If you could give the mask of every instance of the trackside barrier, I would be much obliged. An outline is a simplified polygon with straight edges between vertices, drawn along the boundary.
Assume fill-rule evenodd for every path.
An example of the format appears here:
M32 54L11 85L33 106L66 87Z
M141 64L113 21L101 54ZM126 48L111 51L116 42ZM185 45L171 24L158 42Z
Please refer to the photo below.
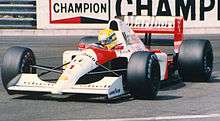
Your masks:
M0 29L9 29L7 28L14 29L33 28L36 28L36 1L34 0L0 0Z
M123 19L124 22L132 28L134 32L139 33L147 33L151 34L152 33L169 34L173 34L174 36L174 50L177 54L180 45L183 39L183 17L173 17L155 16L122 16L121 19Z

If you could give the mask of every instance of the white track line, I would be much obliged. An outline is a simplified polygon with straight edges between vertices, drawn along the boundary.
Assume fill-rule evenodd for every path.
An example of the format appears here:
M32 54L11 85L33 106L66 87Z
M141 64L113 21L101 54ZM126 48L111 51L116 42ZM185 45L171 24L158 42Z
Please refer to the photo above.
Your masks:
M161 120L176 120L180 119L178 120L183 119L195 119L210 118L215 118L220 117L220 114L209 114L207 115L188 115L172 116L168 116L154 117L138 118L124 118L108 119L94 119L78 120L55 120L58 121L145 121L158 120L156 121Z

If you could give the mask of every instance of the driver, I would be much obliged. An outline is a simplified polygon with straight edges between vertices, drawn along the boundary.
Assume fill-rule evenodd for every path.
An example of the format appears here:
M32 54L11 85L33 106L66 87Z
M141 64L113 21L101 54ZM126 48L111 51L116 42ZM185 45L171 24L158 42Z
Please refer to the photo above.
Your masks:
M111 29L107 29L109 28L102 30L99 32L98 39L99 43L105 48L109 49L113 49L114 47L118 45L117 37L116 36L115 32Z

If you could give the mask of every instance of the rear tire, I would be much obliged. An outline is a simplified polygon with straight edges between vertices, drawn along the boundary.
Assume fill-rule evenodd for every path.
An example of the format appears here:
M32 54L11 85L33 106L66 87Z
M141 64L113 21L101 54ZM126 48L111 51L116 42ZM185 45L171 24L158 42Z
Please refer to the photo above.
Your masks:
M11 80L19 74L24 73L36 73L36 69L35 68L31 68L30 65L35 65L36 63L34 54L31 49L22 47L14 46L16 47L12 47L7 50L4 56L3 61L2 67L1 71L2 81L4 87L8 93L9 94L13 94L16 92L8 90L9 84Z
M198 81L202 82L207 81L210 79L213 67L213 52L211 44L209 41L210 40L184 40L180 48L180 51L178 59L178 69L180 76L185 81Z
M129 89L131 94L136 98L141 99L151 99L155 98L158 92L160 85L160 68L158 60L155 54L147 52L141 51L142 52L137 52L133 53L128 64L127 74L128 86Z

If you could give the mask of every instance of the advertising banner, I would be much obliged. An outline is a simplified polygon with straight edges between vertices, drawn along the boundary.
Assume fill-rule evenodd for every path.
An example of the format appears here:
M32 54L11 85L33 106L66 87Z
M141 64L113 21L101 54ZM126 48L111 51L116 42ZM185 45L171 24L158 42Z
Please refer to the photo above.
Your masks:
M105 23L109 21L110 19L110 1L108 0L98 0L98 3L97 0L74 0L74 2L70 0L50 0L49 6L50 8L50 16L49 14L51 24L66 24L91 23Z
M116 16L125 15L140 15L145 16L149 15L158 16L183 16L185 21L184 25L186 29L190 29L209 28L211 29L220 27L220 0L37 0L37 25L38 29L79 29L77 28L84 29L99 29L105 27L108 21Z

